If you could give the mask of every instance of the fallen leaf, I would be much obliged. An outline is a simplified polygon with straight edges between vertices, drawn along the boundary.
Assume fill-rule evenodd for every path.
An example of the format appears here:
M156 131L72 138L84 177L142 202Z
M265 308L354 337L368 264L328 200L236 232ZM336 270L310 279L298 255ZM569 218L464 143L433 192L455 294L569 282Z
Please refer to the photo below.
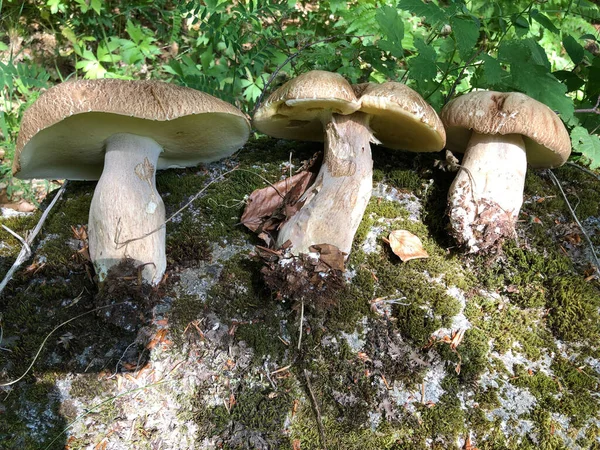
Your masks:
M345 257L346 253L342 252L339 248L334 245L330 244L319 244L317 245L313 245L308 249L311 251L317 251L320 255L320 261L324 263L332 269L341 271L343 272L345 270L344 265Z
M406 262L412 259L426 258L430 257L423 247L421 240L415 235L406 230L395 230L390 233L389 238L389 243L393 252L403 261Z
M259 233L259 237L269 244L271 240L266 232L279 229L280 225L297 212L304 205L300 199L308 187L313 183L316 176L316 163L319 158L313 157L306 165L304 170L292 176L261 189L257 189L248 197L247 204L240 222L252 231Z

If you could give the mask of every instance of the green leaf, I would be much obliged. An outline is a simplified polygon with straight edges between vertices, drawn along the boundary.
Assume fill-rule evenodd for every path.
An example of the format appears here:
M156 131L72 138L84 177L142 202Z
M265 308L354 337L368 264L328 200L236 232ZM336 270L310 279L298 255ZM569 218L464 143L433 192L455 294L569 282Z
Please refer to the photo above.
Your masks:
M391 53L394 56L401 59L403 56L402 40L404 36L404 25L402 19L399 17L397 9L387 5L378 9L376 13L376 20L379 25L385 39L383 39L377 44L380 48Z
M573 149L578 152L581 152L584 156L590 160L590 167L593 169L600 167L600 138L596 135L590 135L587 129L579 126L574 128L571 132L571 138Z
M575 65L581 63L584 57L584 49L571 35L565 34L563 36L562 43L569 56Z
M596 36L595 36L591 34L585 34L580 37L581 40L592 40L596 41L597 40Z
M423 39L419 37L415 37L415 45L418 55L413 57L408 60L408 64L411 72L410 77L418 81L421 80L432 80L437 76L436 55L436 50L431 46L426 44Z
M426 23L433 25L441 21L447 20L447 16L445 12L431 1L426 3L421 0L402 0L397 4L400 9L408 11L417 16L424 17Z
M572 99L566 96L567 87L541 66L528 66L510 65L511 77L514 88L545 104L554 110L558 111L564 121L568 121L573 115L574 108Z
M502 76L506 73L498 60L484 53L481 58L483 62L483 83L490 86L499 85L502 81Z
M456 44L459 54L463 60L467 60L476 50L476 46L479 38L479 30L480 24L471 17L467 17L463 18L459 17L453 17L450 19L450 23L453 33L456 40Z
M404 24L398 13L397 9L386 5L378 9L375 18L385 38L378 42L378 46L383 50L390 53L397 58L402 58L404 55L404 51L402 48L402 40L404 37Z
M567 92L572 92L577 90L581 88L586 82L580 78L574 73L570 71L566 71L562 70L564 71L559 71L553 72L553 75L567 86Z
M559 34L560 30L554 25L548 17L541 13L536 9L532 9L529 14L531 19L535 20L537 22L542 26L550 31L555 34Z
M529 31L529 24L526 19L525 19L521 16L517 16L516 14L512 16L511 17L511 21L515 29L515 31L518 37L522 37L528 33Z
M544 67L548 72L551 67L544 49L534 40L529 38L527 39L511 40L503 41L500 46L498 53L498 59L505 62L512 63L516 62L525 65L539 65Z

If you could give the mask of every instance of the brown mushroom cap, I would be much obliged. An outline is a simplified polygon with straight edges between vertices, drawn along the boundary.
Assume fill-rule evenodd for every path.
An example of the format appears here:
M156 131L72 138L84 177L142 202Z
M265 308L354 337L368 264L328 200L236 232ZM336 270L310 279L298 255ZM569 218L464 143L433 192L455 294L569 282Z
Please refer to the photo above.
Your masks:
M232 105L203 92L158 81L130 81L114 79L72 81L60 84L48 90L25 112L17 142L13 167L14 174L20 178L63 178L85 180L94 180L100 177L103 167L105 139L116 133L130 133L154 139L164 150L158 161L157 169L191 166L216 160L231 154L244 145L249 136L249 122L245 115Z
M324 140L323 126L321 120L322 114L335 113L345 115L350 114L358 110L359 104L351 86L341 75L330 72L314 70L300 75L289 81L272 93L254 115L253 124L261 132L277 138L320 142Z
M482 134L521 134L524 141L529 165L535 168L547 168L560 166L567 160L571 152L571 143L568 132L559 117L546 105L520 93L508 93L489 91L477 91L466 94L451 101L442 109L441 118L446 128L448 142L447 147L450 151L464 152L471 137L473 131Z
M438 152L445 146L446 135L443 124L434 109L416 92L407 86L397 82L387 82L382 84L366 83L354 86L354 90L360 98L361 106L360 111L369 114L371 118L369 124L375 136L386 147L393 149L400 149L418 152Z

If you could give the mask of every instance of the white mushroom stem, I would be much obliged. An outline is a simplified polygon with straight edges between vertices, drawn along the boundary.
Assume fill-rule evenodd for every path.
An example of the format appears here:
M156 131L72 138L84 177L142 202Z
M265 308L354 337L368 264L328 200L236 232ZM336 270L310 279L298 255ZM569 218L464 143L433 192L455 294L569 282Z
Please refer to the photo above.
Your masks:
M357 112L346 116L334 114L323 119L325 134L325 147L324 160L320 171L314 183L300 199L305 205L281 227L277 241L279 247L290 239L292 246L292 252L296 254L309 252L309 247L316 244L331 244L336 246L343 252L350 253L353 239L364 213L372 192L372 161L370 143L374 139L368 125L368 115Z
M112 136L106 141L106 152L103 172L95 190L90 209L88 229L90 255L100 282L104 281L109 270L127 258L131 259L136 266L143 266L142 278L155 286L160 281L166 268L165 243L165 210L163 202L155 187L155 175L158 158L163 148L152 139L131 134L120 133Z
M451 232L458 242L472 252L491 248L505 238L514 236L514 227L522 204L527 162L525 146L522 137L516 134L504 135L488 135L473 133L466 150L460 170L450 188L448 198Z

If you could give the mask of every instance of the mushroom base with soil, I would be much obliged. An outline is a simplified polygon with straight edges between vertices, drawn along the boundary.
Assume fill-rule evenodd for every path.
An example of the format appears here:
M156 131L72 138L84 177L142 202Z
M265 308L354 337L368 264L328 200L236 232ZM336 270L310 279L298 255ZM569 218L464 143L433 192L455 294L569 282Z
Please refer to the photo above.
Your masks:
M166 269L165 240L165 211L164 204L155 186L155 175L158 157L163 150L153 139L126 133L117 133L106 140L106 153L103 172L95 190L90 208L88 230L90 255L100 282L104 281L111 267L118 265L125 259L131 259L136 266L142 267L142 278L155 286L159 283Z
M303 204L301 209L284 223L278 234L277 247L290 240L293 254L308 253L311 246L325 243L334 245L347 255L350 251L355 233L360 223L372 192L372 161L370 143L374 139L368 125L368 115L358 112L345 116L333 114L323 119L325 134L325 151L323 165L314 183L306 192L300 200Z
M514 237L516 221L522 204L527 162L525 145L521 136L516 134L502 135L492 135L472 133L460 170L450 188L448 196L448 212L450 219L451 233L455 239L471 253L496 248L504 239Z

